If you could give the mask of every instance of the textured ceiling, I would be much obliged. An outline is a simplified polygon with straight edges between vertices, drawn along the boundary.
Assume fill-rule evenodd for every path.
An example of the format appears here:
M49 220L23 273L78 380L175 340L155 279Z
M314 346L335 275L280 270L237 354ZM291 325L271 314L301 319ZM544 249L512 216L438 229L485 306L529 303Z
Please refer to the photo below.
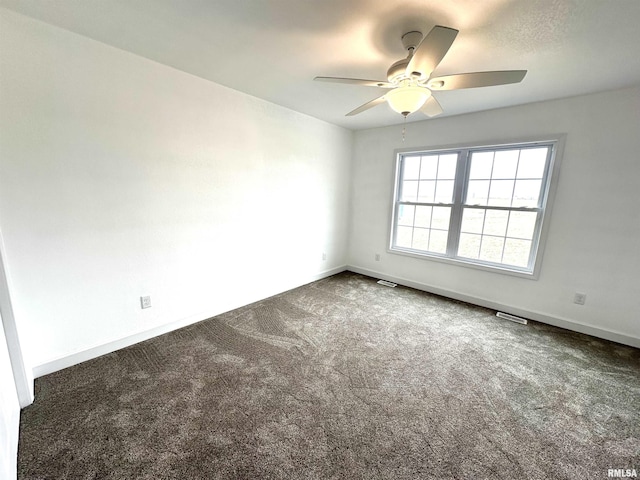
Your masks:
M1 6L218 83L353 130L401 123L403 118L384 104L352 118L343 114L383 93L376 88L313 82L314 75L385 79L388 66L405 55L399 38L408 31L419 30L426 34L436 23L461 30L455 42L434 75L490 70L525 69L529 71L522 84L435 93L447 116L458 114L612 89L640 84L640 0L214 0L0 0ZM410 116L409 121L426 119L419 112Z

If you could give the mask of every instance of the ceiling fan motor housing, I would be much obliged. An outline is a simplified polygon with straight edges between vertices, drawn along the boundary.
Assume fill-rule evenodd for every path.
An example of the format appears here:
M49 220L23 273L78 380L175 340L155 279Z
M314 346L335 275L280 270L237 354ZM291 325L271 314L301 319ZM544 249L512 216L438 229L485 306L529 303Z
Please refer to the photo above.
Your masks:
M409 62L410 58L406 58L398 61L391 65L387 72L387 75L389 82L396 84L405 78L406 68Z

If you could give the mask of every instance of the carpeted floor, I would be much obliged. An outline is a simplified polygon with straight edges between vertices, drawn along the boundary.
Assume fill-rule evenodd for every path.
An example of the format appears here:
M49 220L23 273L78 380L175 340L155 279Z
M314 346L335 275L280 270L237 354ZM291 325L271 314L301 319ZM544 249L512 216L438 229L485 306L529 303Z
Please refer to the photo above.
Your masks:
M346 272L36 380L36 402L23 411L19 452L19 479L306 479L606 479L609 468L640 468L640 350L532 322L525 326L496 318L494 312L402 287L391 288L376 284L374 279Z

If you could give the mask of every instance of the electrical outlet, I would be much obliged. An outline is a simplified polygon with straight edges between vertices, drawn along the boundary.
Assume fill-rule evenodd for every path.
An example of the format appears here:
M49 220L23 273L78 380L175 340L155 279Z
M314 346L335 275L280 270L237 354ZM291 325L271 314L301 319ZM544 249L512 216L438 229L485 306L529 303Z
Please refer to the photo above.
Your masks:
M583 293L576 292L574 295L574 303L580 305L584 305L586 301L586 295L587 294Z
M326 261L327 257L326 253L323 252L322 255L322 260L325 261Z
M375 261L380 261L380 257L381 258L379 253L376 253L375 256Z
M141 296L140 298L141 308L143 309L152 307L151 306L151 301L150 296Z

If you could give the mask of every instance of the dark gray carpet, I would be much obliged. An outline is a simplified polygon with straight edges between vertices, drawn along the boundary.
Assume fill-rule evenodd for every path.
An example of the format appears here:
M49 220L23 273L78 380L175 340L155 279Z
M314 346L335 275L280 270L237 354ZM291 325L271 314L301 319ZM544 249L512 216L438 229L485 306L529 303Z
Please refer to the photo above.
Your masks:
M527 327L496 318L493 312L402 287L394 289L378 285L373 279L350 273L343 273L36 380L36 402L23 411L19 452L19 479L373 479L604 479L609 468L640 468L640 350L532 322Z

